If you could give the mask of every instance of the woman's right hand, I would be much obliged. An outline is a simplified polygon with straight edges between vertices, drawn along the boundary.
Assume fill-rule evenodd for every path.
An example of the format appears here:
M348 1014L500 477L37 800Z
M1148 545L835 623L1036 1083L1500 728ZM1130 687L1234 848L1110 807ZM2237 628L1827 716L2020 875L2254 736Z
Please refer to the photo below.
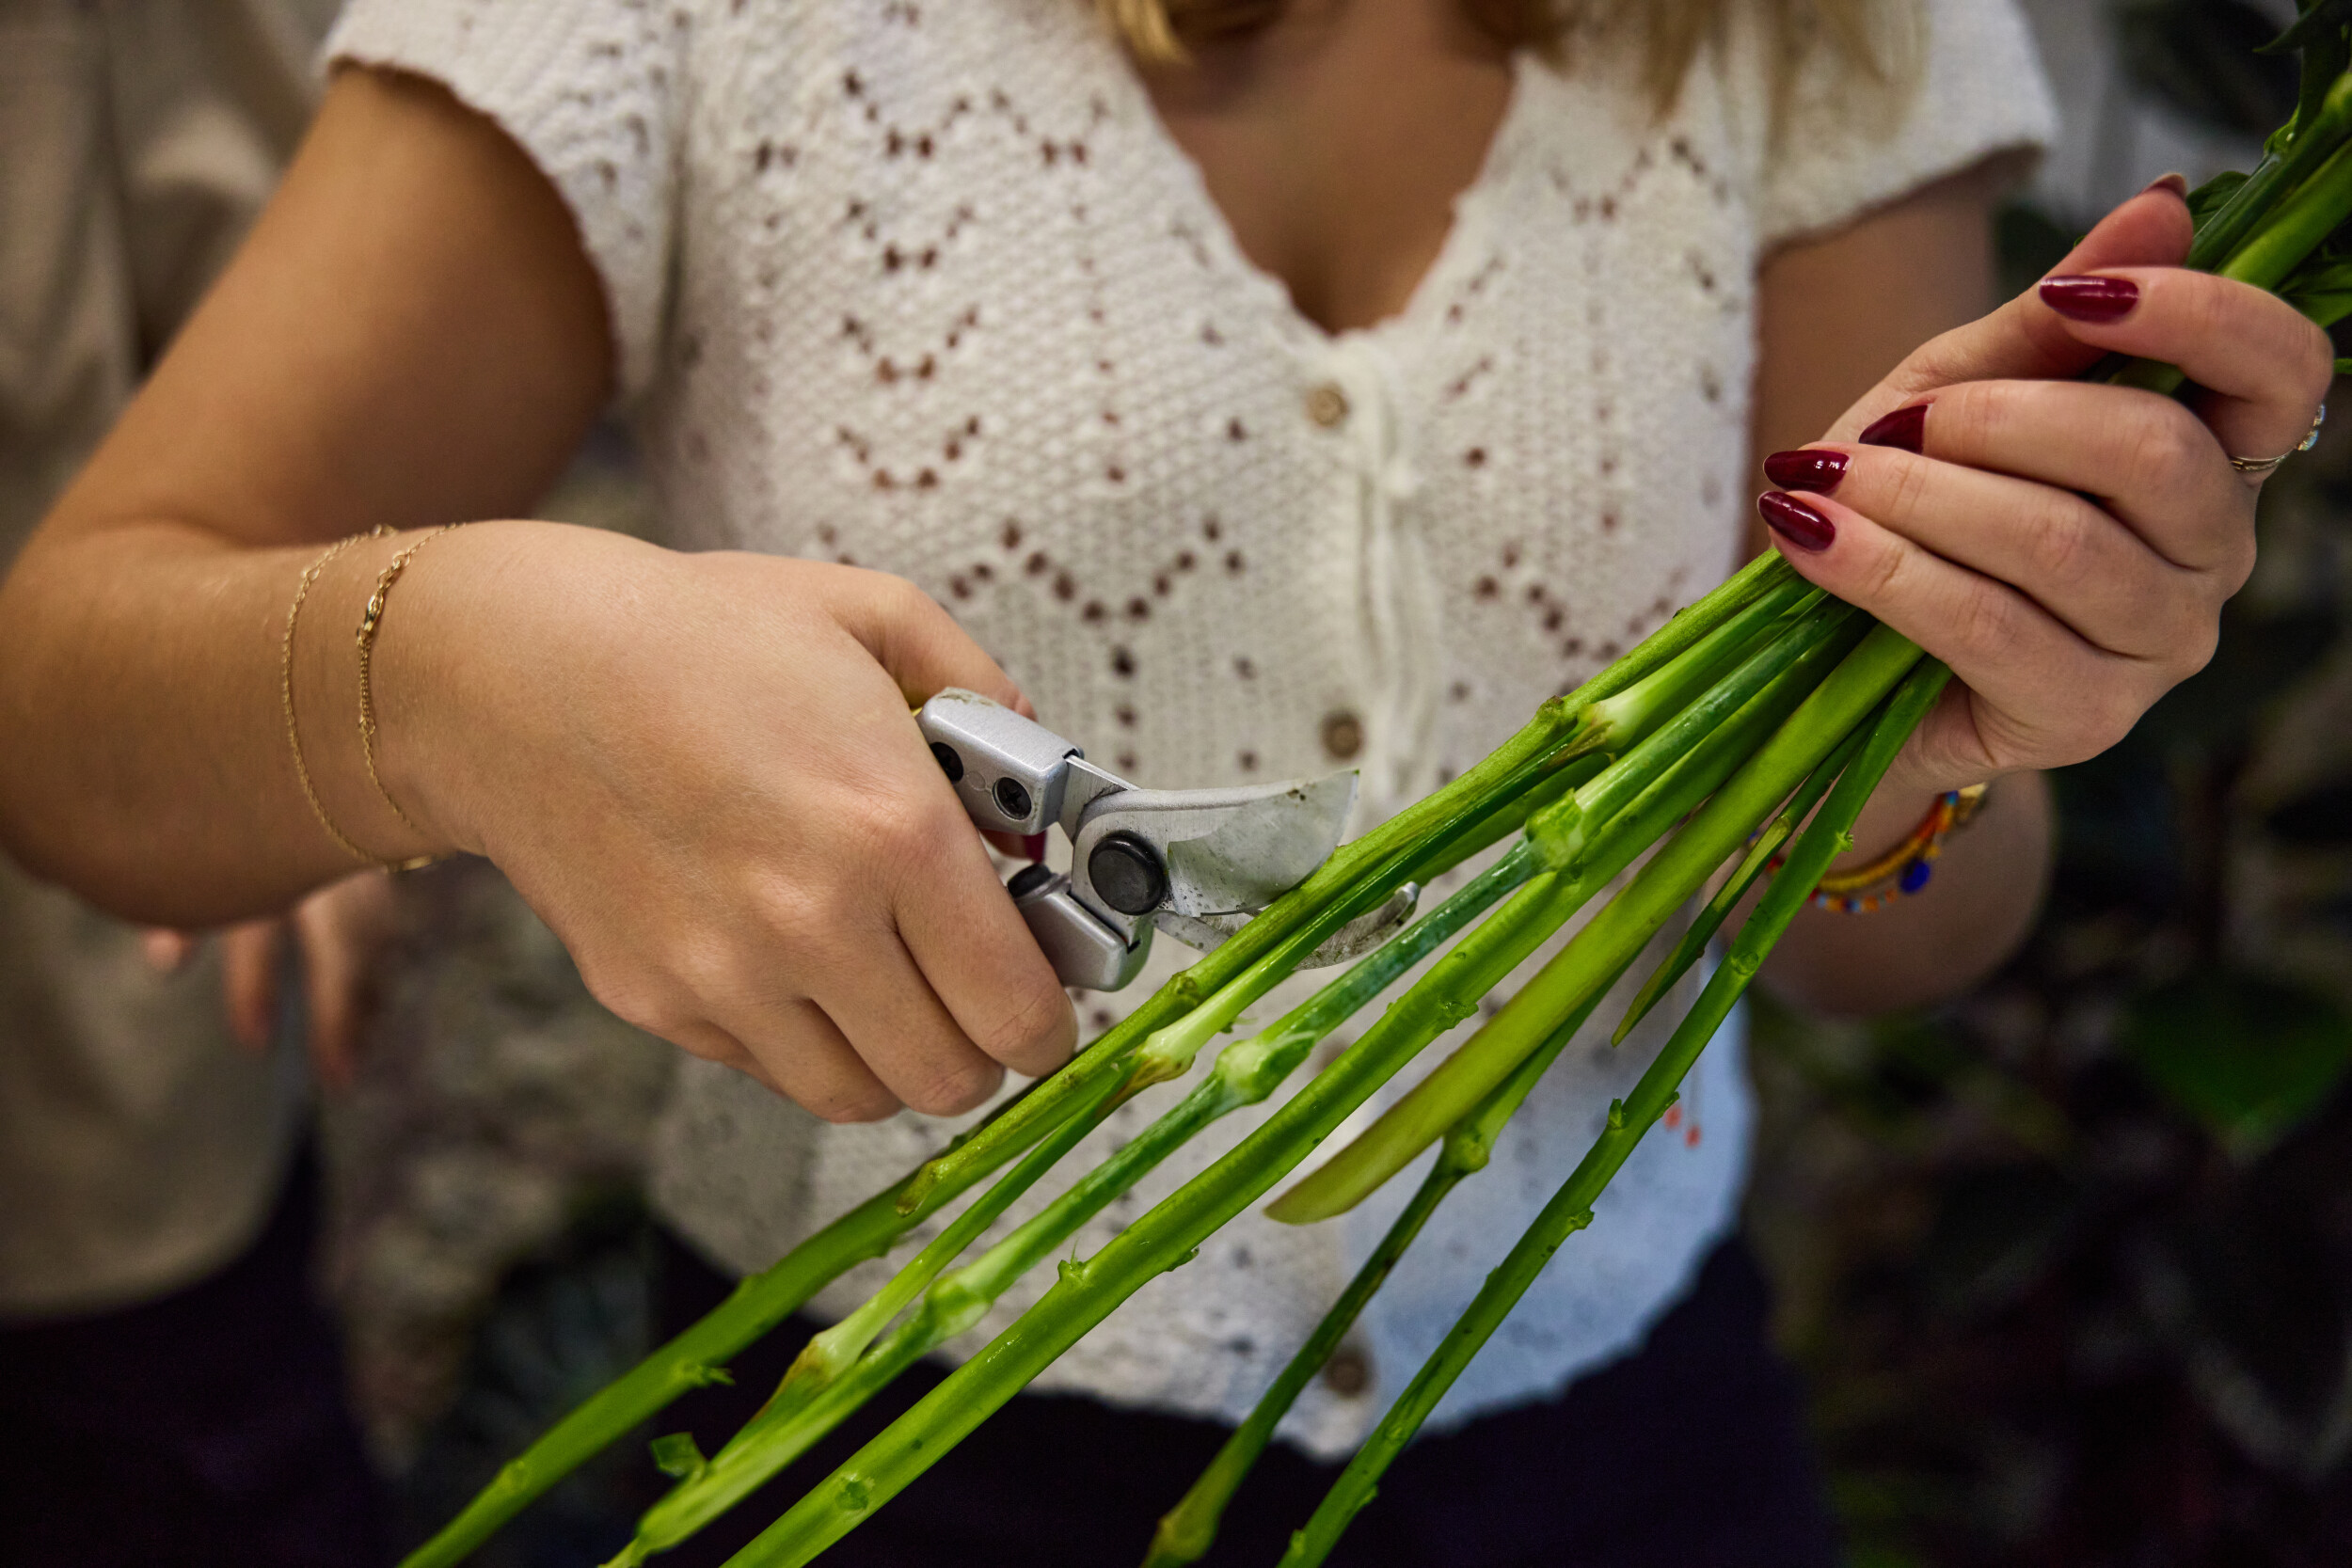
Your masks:
M677 554L612 535L546 523L489 523L460 530L415 559L384 622L375 657L385 779L392 794L435 838L492 859L565 942L595 996L622 1018L704 1057L737 1067L830 1121L875 1120L904 1105L932 1115L972 1110L996 1088L1005 1068L1040 1075L1067 1058L1076 1036L1072 1007L913 721L909 706L951 685L1025 707L1011 682L938 605L903 579L858 568L736 553Z

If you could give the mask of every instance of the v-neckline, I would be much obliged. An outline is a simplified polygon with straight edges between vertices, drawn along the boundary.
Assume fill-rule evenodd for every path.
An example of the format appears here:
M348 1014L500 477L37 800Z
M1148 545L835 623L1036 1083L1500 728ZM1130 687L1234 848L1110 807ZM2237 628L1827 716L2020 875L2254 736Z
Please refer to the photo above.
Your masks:
M1411 333L1437 309L1436 298L1453 276L1478 263L1471 259L1484 225L1479 221L1519 135L1529 92L1530 55L1523 50L1512 52L1509 94L1473 176L1451 199L1452 214L1444 240L1398 310L1361 325L1330 330L1300 309L1286 280L1249 257L1229 217L1209 188L1204 170L1170 132L1129 56L1104 30L1102 35L1133 111L1140 116L1155 153L1168 166L1172 182L1189 206L1214 253L1246 289L1265 303L1283 336L1326 349L1343 343L1387 339Z

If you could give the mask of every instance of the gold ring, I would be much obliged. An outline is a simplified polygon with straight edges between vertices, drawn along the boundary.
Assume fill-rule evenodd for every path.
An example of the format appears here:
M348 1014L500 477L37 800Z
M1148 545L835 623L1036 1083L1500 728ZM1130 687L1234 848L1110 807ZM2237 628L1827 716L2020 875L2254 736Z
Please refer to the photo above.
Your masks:
M2228 460L2234 470L2243 475L2253 477L2266 476L2291 456L2310 451L2316 445L2327 416L2326 404L2322 404L2317 409L2309 431L2300 443L2289 451L2273 457L2257 459L2231 456Z

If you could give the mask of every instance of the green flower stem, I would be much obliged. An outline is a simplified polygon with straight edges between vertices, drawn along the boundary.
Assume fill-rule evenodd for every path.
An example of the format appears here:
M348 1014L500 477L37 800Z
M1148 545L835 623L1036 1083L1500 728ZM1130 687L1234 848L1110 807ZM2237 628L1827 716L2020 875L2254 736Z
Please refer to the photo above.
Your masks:
M1656 931L1740 846L1761 817L1786 798L1918 657L1917 647L1884 626L1875 626L1817 688L1803 665L1784 677L1809 691L1803 703L1613 900L1461 1047L1350 1144L1269 1207L1269 1215L1290 1224L1311 1223L1346 1212L1396 1174L1489 1094L1554 1027L1635 958ZM1653 832L1628 834L1645 847Z
M1441 958L1346 1052L1279 1108L1239 1145L1085 1261L1066 1264L1044 1298L803 1498L732 1560L738 1567L806 1562L895 1495L1145 1283L1187 1260L1202 1241L1265 1193L1429 1041L1476 1009L1476 1001L1515 969L1572 909L1556 872L1540 871Z
M1448 1132L1430 1172L1328 1312L1177 1505L1160 1519L1144 1568L1176 1568L1198 1560L1213 1544L1224 1510L1296 1399L1327 1360L1438 1206L1458 1183L1486 1167L1502 1128L1588 1018L1598 996L1563 1023L1487 1101Z
M1565 760L1530 782L1486 815L1431 845L1415 865L1410 879L1426 885L1479 851L1510 835L1523 832L1528 820L1536 813L1598 774L1612 761L1607 755L1595 753Z
M756 1432L807 1432L806 1447L863 1402L871 1389L856 1375L873 1356L860 1356L873 1332L860 1337L837 1341L849 1354L842 1361L797 1359L772 1398L713 1461L694 1465L641 1520L633 1540L608 1568L633 1568L649 1555L673 1548L746 1496L792 1456L781 1453L768 1467L753 1470L740 1462L744 1436ZM878 1302L896 1301L901 1308L932 1283L937 1272L977 1240L1012 1202L1044 1176L1126 1098L1113 1082L1038 1143L987 1194L967 1208L877 1295L835 1328L871 1315ZM930 1263L913 1292L903 1289L916 1263ZM866 1391L846 1402L842 1391L853 1383Z
M2339 77L2328 90L2310 126L2298 129L2292 143L2281 152L2267 153L2250 176L2198 230L2185 264L2194 270L2215 272L2230 261L2241 241L2285 194L2292 192L2352 135L2352 76Z
M1570 694L1566 700L1572 709L1610 698L1642 681L1688 652L1724 624L1760 598L1803 581L1777 552L1768 551L1757 556L1715 589L1678 611L1656 631Z
M1325 1560L1347 1525L1375 1494L1378 1479L1569 1235L1592 1223L1592 1206L1648 1130L1676 1100L1681 1082L1831 862L1851 845L1851 828L1896 754L1940 692L1949 673L1938 661L1924 661L1907 677L1871 725L1868 739L1777 877L1695 1005L1624 1101L1612 1105L1607 1129L1488 1279L1461 1318L1386 1415L1284 1555L1279 1568L1313 1568Z
M930 1162L912 1176L900 1202L921 1202L934 1183L957 1180L962 1167L991 1157L993 1142L1022 1136L1031 1122L1057 1120L1069 1104L1105 1078L1121 1074L1141 1041L1188 1010L1197 998L1221 990L1246 975L1261 996L1342 926L1389 896L1410 877L1427 844L1491 816L1497 797L1535 775L1572 728L1572 712L1562 699L1552 699L1516 736L1449 786L1416 803L1362 837L1337 849L1316 872L1188 969L1168 981L1152 1000L1037 1087L1020 1114L1003 1118L988 1134Z
M1549 704L1510 743L1451 787L1392 818L1387 839L1367 838L1342 848L1313 876L1263 917L1166 988L1065 1069L996 1116L975 1136L818 1231L770 1269L744 1281L729 1300L567 1416L509 1465L448 1526L404 1561L403 1568L445 1568L461 1560L509 1518L573 1469L688 1391L723 1375L723 1364L852 1265L884 1254L902 1233L1029 1147L1151 1036L1279 943L1285 923L1357 880L1389 840L1453 839L1464 855L1518 826L1508 812L1464 802L1523 791L1545 775L1581 703L1609 695L1661 667L1792 574L1777 556L1764 556L1676 617L1571 698Z
M500 1472L450 1524L403 1560L401 1568L446 1568L461 1561L508 1519L603 1448L631 1432L685 1392L728 1379L724 1364L838 1276L860 1262L884 1256L905 1231L952 1200L1027 1144L1001 1144L997 1163L969 1165L953 1184L941 1184L909 1214L898 1209L905 1180L861 1204L811 1236L768 1270L741 1280L723 1304L562 1418Z
M2274 291L2352 214L2352 142L2340 142L2318 167L2301 185L2279 200L2252 233L2215 271L2219 275ZM2173 395L2179 391L2186 379L2178 368L2153 361L2133 361L2111 378L2115 383Z
M1469 1172L1450 1166L1442 1156L1322 1321L1180 1501L1159 1520L1143 1568L1176 1568L1195 1561L1212 1546L1226 1505L1264 1449L1279 1423L1334 1351L1438 1205Z
M1222 1052L1211 1072L1180 1103L968 1267L930 1286L920 1307L872 1351L833 1375L795 1389L793 1380L707 1465L694 1471L642 1518L625 1565L675 1546L789 1464L907 1366L974 1323L1011 1283L1062 1245L1081 1227L1212 1122L1270 1095L1325 1037L1540 867L1533 847L1523 842L1431 911L1410 925L1261 1034ZM992 1220L1101 1118L1090 1115L1064 1124L1081 1128L1043 1143L989 1195L1009 1194L989 1214ZM1215 999L1175 1026L1181 1030L1221 1007ZM1102 1115L1127 1096L1122 1092L1099 1104Z
M2217 271L2219 275L2273 290L2335 230L2352 208L2352 145L2339 145L2307 181L2279 202L2265 221Z
M1756 641L1801 604L1819 600L1820 591L1794 578L1772 588L1670 662L1617 694L1587 702L1567 750L1571 753L1602 752L1620 757L1718 683L1754 651Z
M812 1400L819 1389L854 1365L877 1336L930 1288L938 1275L973 1245L1012 1204L1135 1090L1135 1085L1113 1082L1099 1091L1095 1101L1061 1123L980 1196L965 1208L874 1294L838 1322L814 1336L785 1375L761 1415L787 1415ZM1170 1027L1179 1028L1216 1009L1214 1000Z
M1486 923L1451 951L1351 1048L1248 1138L1083 1265L1072 1264L1043 1300L785 1515L735 1560L740 1565L805 1561L910 1481L1152 1275L1179 1264L1200 1242L1278 1182L1357 1107L1433 1038L1462 1018L1625 863L1567 878L1549 869L1534 876ZM1697 802L1694 798L1658 800L1654 832ZM1794 690L1814 673L1800 664L1783 675ZM1721 781L1684 770L1698 796ZM1862 646L1884 645L1895 634L1872 632ZM1736 723L1724 729L1749 744L1755 736ZM1629 863L1642 846L1627 842L1619 851ZM1620 816L1640 817L1648 797ZM1906 663L1916 651L1900 642Z
M1766 687L1834 638L1855 617L1851 608L1814 594L1805 611L1780 634L1770 639L1728 673L1598 775L1574 792L1551 814L1549 829L1572 860L1607 829L1611 821L1667 770L1675 767Z
M1843 771L1860 747L1866 732L1858 727L1822 762L1790 798L1777 816L1757 835L1746 857L1692 922L1672 954L1647 979L1612 1037L1612 1045L1619 1045L1662 996L1697 960L1708 942L1781 848L1806 819L1836 776Z
M901 1191L900 1203L922 1203L933 1183L951 1180L967 1164L993 1159L998 1141L1041 1136L1037 1122L1051 1124L1102 1078L1118 1072L1143 1039L1263 959L1268 987L1343 925L1386 898L1424 865L1449 865L1502 836L1512 825L1501 808L1552 769L1585 705L1615 694L1673 661L1761 597L1784 588L1796 575L1777 554L1768 552L1675 617L1575 692L1547 702L1519 732L1462 776L1337 850L1313 875L1243 927L1241 931L1166 985L1151 1000L1039 1086L1014 1114L1002 1118L979 1137L928 1163Z

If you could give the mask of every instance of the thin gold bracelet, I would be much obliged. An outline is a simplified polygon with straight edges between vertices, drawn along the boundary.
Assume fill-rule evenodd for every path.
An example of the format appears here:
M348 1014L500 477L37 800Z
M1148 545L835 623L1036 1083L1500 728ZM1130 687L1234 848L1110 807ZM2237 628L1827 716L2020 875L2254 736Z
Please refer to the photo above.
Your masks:
M405 827L420 837L431 837L398 804L380 777L375 755L375 739L378 730L372 692L372 652L392 588L415 555L436 538L461 525L448 524L429 531L395 555L380 572L355 635L358 673L358 726L365 770L387 805ZM413 869L435 863L439 857L428 854L399 863L397 869Z
M357 543L392 531L381 526L366 533L351 535L332 545L303 571L287 615L281 641L280 695L287 736L296 775L306 800L322 828L340 847L359 862L383 869L396 869L400 863L373 855L354 842L330 819L315 788L300 743L294 705L294 648L298 619L309 594L327 565Z

